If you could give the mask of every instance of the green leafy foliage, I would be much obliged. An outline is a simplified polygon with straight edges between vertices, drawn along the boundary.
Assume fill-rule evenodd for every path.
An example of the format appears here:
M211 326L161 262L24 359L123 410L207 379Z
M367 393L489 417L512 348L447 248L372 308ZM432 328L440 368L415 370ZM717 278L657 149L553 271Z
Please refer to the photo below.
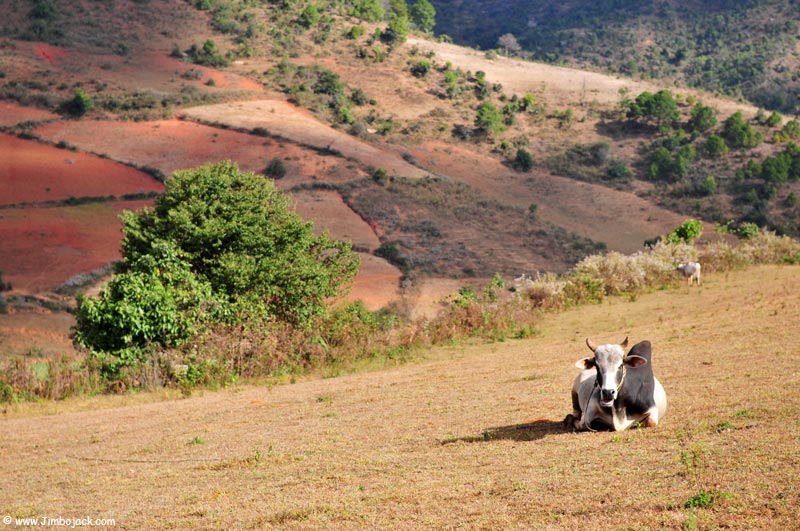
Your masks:
M418 0L410 7L410 15L412 23L420 30L427 33L431 32L436 24L436 10L432 3L428 0Z
M731 147L736 148L754 148L762 142L762 136L759 132L755 131L751 125L744 120L741 112L737 111L724 121L722 135L728 142Z
M363 20L371 22L377 22L383 19L384 15L384 9L380 0L353 0L350 13L354 16Z
M688 125L689 125L690 130L696 133L702 133L714 127L717 123L716 110L711 107L698 104L692 108L691 115Z
M674 183L682 179L688 175L690 164L690 159L685 152L673 156L666 147L661 147L653 153L647 174L648 179L658 182Z
M80 117L85 115L94 107L94 103L91 97L90 97L81 89L77 89L73 98L65 103L63 107L64 112L75 117Z
M478 106L475 122L475 126L480 134L485 135L495 135L503 130L503 118L502 111L489 101L485 101Z
M298 21L299 21L300 25L306 28L310 28L316 25L320 20L321 16L318 9L316 5L311 4L306 6L300 14Z
M712 134L708 138L705 145L705 153L711 158L719 158L723 157L728 153L729 149L723 138L717 135Z
M523 172L527 172L534 168L534 161L533 157L530 152L523 148L518 148L514 162L514 167L518 170Z
M698 238L702 235L703 229L702 222L691 218L690 217L666 236L666 241L671 244L676 244L685 243L690 245Z
M326 300L341 293L342 287L352 279L358 267L358 259L347 244L330 239L326 233L315 237L311 224L303 221L293 211L289 200L268 181L251 173L243 173L231 162L223 162L175 173L166 183L165 193L156 202L156 208L124 213L123 259L107 289L97 299L82 297L78 303L76 338L78 343L99 353L117 356L117 364L134 365L150 345L177 346L192 336L200 326L220 319L224 322L243 322L252 319L273 319L300 324L323 312Z
M641 93L634 101L628 103L627 117L632 120L639 120L648 123L653 123L660 127L666 127L670 128L680 117L680 113L673 95L669 90L664 89L654 94L646 91Z

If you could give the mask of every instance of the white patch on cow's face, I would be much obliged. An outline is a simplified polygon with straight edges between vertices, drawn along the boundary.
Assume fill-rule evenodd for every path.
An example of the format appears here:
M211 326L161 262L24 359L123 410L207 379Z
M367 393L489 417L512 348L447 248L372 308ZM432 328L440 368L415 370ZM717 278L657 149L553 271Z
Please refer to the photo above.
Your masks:
M614 401L617 397L617 389L622 380L623 374L623 369L624 351L620 345L609 344L598 346L595 352L595 364L597 372L597 383L600 390L600 405L603 407L611 407Z

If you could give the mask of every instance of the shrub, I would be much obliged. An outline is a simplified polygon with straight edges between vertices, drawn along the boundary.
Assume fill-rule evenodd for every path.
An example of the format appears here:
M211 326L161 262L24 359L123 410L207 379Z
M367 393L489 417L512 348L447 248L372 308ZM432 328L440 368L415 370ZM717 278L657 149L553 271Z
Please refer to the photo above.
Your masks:
M397 242L390 241L388 242L384 242L374 251L374 255L385 259L402 270L407 270L410 268L411 264L410 260L404 256L398 246Z
M318 9L315 5L311 4L311 5L306 6L300 14L299 19L299 24L308 29L314 26L319 22L320 18L320 14Z
M704 132L714 127L717 123L716 110L710 107L697 104L692 108L691 117L688 124L691 131L698 133Z
M518 148L514 162L514 167L518 170L523 172L527 172L531 170L534 166L534 162L533 157L530 152L523 148Z
M354 26L347 32L346 36L351 39L357 39L365 34L365 28L362 26Z
M73 98L65 103L63 109L66 113L75 117L82 117L92 109L94 105L93 100L81 89L77 89Z
M493 135L503 131L503 119L502 112L490 102L486 101L481 104L477 110L477 115L475 121L475 126L480 133L484 135Z
M668 243L677 244L682 242L690 245L698 238L702 235L703 227L702 222L691 218L689 218L667 235L666 240Z
M421 60L411 66L410 70L412 74L416 77L420 78L424 78L429 73L432 68L431 62L427 60Z
M609 180L629 181L632 177L632 172L623 160L612 159L608 161L605 176Z
M354 16L370 22L377 22L383 19L384 13L384 9L380 0L354 0L352 3L352 7L350 13Z
M264 169L264 174L274 179L281 179L286 175L287 171L286 166L280 158L273 158Z
M755 131L750 124L746 123L741 112L737 111L724 122L722 136L727 139L731 146L735 148L751 148L760 144L762 140L761 134Z
M724 156L728 153L728 147L724 140L720 136L711 134L705 144L705 150L707 155L712 158L720 158Z

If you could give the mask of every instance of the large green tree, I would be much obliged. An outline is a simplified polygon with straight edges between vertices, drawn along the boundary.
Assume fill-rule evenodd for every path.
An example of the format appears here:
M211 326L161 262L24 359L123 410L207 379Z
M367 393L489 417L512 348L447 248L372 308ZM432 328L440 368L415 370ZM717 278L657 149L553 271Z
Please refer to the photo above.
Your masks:
M176 173L166 183L165 193L156 202L155 208L124 213L123 220L122 260L108 288L97 298L79 298L76 341L92 350L135 359L141 349L152 343L175 347L190 337L203 325L220 320L231 323L251 319L274 319L300 324L323 312L327 300L340 294L356 273L359 261L349 244L333 240L325 233L315 236L311 225L295 213L288 198L266 178L241 171L232 162L222 162Z

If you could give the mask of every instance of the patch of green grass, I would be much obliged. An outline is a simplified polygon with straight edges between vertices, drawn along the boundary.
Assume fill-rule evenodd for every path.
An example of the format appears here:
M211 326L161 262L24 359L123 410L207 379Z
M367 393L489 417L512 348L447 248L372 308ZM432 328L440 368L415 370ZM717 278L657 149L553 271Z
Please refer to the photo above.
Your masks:
M710 491L700 490L697 494L689 498L683 506L687 508L703 508L707 509L712 507L719 503L722 500L732 498L732 494L726 491Z

